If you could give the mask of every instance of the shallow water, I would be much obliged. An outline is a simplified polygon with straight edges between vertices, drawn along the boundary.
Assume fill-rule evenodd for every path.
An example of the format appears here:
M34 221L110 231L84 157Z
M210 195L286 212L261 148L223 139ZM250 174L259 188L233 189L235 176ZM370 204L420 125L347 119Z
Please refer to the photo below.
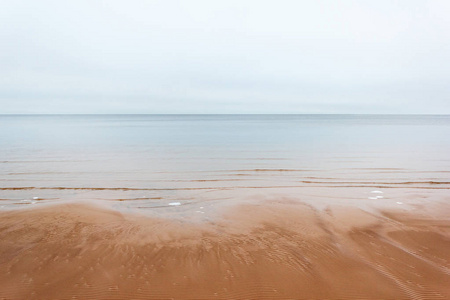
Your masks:
M370 200L392 203L400 202L395 196L403 189L404 193L418 193L427 198L434 191L450 189L450 123L450 116L342 115L68 115L1 115L0 121L0 209L9 209L30 205L71 200L112 200L115 207L121 209L139 208L159 214L170 214L174 209L165 209L173 202L180 202L182 207L173 208L179 211L198 211L198 203L206 202L211 205L222 205L255 195L286 194L298 197L338 203L342 198L353 199L358 203L366 203ZM384 195L371 195L373 190L381 190Z

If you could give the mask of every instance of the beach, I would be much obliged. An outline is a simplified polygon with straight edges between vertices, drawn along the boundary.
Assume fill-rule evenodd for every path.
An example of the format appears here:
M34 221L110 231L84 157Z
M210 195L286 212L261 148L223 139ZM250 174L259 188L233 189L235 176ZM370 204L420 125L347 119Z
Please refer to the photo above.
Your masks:
M0 299L450 299L450 194L450 140L443 138L450 135L450 120L449 116L269 115L152 115L1 116L0 124Z
M238 205L224 210L221 215L207 222L187 222L122 213L99 206L75 203L55 205L0 214L0 299L7 299L434 299L448 299L450 295L449 281L450 277L450 233L449 206L435 207L436 211L420 209L415 213L402 210L368 212L357 208L333 206L321 211L294 199L274 199L255 204Z
M39 1L2 1L0 20L0 300L374 300L450 300L450 0L310 1L142 1Z

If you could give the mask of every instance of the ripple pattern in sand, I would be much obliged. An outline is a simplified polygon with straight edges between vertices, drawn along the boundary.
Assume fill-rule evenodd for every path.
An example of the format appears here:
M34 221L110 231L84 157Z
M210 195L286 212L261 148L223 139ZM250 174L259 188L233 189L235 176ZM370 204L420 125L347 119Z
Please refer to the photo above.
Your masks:
M449 220L419 219L411 215L388 212L377 215L357 209L330 208L325 211L319 211L305 204L286 200L273 201L264 203L240 205L226 210L222 216L204 223L191 223L179 220L159 219L121 213L97 207L77 204L67 204L2 213L0 224L0 298L11 299L126 299L312 299L450 299L449 276L450 256L446 250L450 247Z

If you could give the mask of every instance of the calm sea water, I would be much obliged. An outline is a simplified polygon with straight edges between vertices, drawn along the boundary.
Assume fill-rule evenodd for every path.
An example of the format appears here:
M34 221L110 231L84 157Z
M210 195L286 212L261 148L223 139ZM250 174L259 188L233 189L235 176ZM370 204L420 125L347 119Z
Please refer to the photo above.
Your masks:
M350 199L354 201L382 201L396 203L408 193L409 197L426 198L437 191L446 192L450 187L450 116L344 115L1 115L0 120L0 201L1 210L66 200L109 201L121 209L134 208L165 214L174 211L190 211L203 213L207 206L231 202L238 198L291 196L312 201L341 202Z

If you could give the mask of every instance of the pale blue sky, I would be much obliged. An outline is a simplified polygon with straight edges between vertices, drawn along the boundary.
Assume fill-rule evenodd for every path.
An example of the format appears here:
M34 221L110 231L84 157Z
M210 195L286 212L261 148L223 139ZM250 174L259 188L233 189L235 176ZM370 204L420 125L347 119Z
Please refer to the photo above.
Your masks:
M413 0L395 1L260 1L181 1L93 0L59 1L10 0L0 2L0 113L450 113L450 0L417 1Z

